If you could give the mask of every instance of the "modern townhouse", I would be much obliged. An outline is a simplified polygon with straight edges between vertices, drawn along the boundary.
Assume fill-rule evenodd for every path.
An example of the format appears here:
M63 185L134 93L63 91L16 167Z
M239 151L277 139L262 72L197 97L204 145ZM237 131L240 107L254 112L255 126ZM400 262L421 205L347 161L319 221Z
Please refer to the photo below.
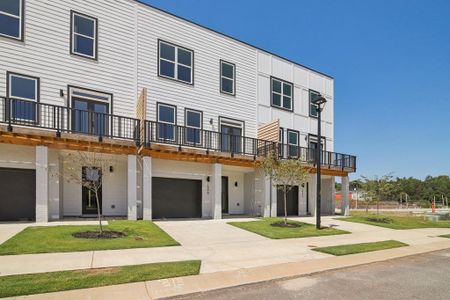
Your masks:
M270 180L255 168L255 162L275 148L283 159L303 159L306 165L314 166L314 149L322 147L322 213L334 214L334 184L336 175L342 177L344 197L348 196L348 174L356 169L355 156L334 152L333 111L333 78L284 58L135 0L99 1L66 0L56 1L22 0L1 0L0 5L0 221L19 220L34 220L41 222L77 216L89 216L96 213L96 203L83 185L65 181L61 176L66 163L64 154L75 151L103 153L115 160L111 167L101 170L101 211L106 216L125 216L130 219L191 218L218 218L230 214L276 216L280 210L277 191ZM306 185L294 188L289 196L289 213L293 215L314 215L316 178L311 174ZM317 138L317 112L312 100L319 94L328 99L323 112L322 130L324 138L319 142Z

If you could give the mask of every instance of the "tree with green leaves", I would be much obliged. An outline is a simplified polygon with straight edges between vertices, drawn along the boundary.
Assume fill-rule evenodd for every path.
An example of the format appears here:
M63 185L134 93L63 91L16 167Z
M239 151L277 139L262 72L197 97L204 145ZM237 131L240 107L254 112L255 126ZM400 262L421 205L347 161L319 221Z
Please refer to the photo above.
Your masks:
M287 194L291 191L294 186L301 186L306 182L309 171L309 168L305 167L301 159L280 159L278 155L274 152L272 152L260 162L258 164L263 171L265 175L270 177L274 186L283 192L284 208L284 225L287 226Z
M385 201L389 199L395 193L397 186L392 179L393 178L392 174L389 174L381 176L375 176L371 178L365 176L361 176L363 180L363 185L362 187L365 193L367 203L366 210L367 212L368 208L369 200L376 203L377 213L379 213L379 205L380 201Z

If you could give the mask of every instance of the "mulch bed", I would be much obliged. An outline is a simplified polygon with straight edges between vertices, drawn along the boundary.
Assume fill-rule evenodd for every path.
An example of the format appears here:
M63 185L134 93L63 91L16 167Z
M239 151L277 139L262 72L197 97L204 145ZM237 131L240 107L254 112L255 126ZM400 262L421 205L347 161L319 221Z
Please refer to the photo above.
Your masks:
M100 239L111 239L118 238L126 236L126 234L122 232L114 231L103 231L101 234L100 231L88 231L84 232L78 232L71 234L76 238L96 239L102 238Z

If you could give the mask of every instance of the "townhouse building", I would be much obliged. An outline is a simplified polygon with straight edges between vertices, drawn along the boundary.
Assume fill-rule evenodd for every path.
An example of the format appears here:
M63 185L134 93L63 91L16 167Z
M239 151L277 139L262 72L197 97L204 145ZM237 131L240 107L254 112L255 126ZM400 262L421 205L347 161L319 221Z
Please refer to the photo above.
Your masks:
M194 218L221 218L225 215L236 214L259 216L275 216L281 212L280 196L272 181L255 167L255 163L275 148L282 159L302 159L307 166L314 166L316 148L320 146L322 161L322 213L334 214L334 184L336 176L342 177L344 198L348 193L348 173L356 171L356 156L334 152L333 78L327 75L231 37L135 0L97 1L68 0L52 1L28 0L0 0L0 221L29 220L44 222L71 217L83 217L95 214L97 207L92 195L83 185L64 180L64 170L68 163L64 154L80 151L98 153L111 158L111 166L100 170L102 183L101 208L103 215L141 219ZM316 178L311 172L306 185L293 188L289 196L288 210L291 215L314 215ZM312 102L319 94L328 99L322 115L323 140L317 140L317 111ZM84 165L79 165L81 178Z

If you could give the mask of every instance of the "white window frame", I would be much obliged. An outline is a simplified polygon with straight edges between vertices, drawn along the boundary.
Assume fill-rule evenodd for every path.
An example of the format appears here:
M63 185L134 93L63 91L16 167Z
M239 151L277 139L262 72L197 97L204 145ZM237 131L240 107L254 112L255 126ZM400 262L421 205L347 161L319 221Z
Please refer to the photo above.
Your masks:
M293 84L273 77L271 79L271 105L274 107L290 111L293 111L293 96L294 90ZM281 83L281 93L279 92L274 91L273 86L273 81L277 81ZM273 99L273 94L281 95L280 96L280 105L278 105L274 104ZM291 95L289 96L284 94L284 85L289 85L291 88ZM284 101L284 97L286 97L290 98L290 106L291 107L287 108L283 106Z
M236 92L236 87L235 89L236 81L236 68L235 64L222 60L220 60L220 89L221 93L222 93L235 96ZM223 66L224 64L232 67L233 69L233 78L228 77L223 75ZM232 91L231 93L227 91L224 90L222 84L222 79L232 80Z
M39 79L34 77L13 73L9 73L8 76L9 76L8 81L9 79L8 96L10 98L28 101L39 102ZM35 82L35 98L33 99L21 97L18 97L11 95L12 89L12 77L22 78L24 79L31 80Z
M202 130L203 117L203 113L200 111L192 109L186 108L185 111L185 126L186 128L190 128L198 130L200 134L199 137L199 142L193 141L189 141L187 137L188 136L187 132L185 133L186 135L185 139L187 143L196 144L201 144L202 140L201 130ZM199 127L193 126L188 124L188 113L192 113L197 114L199 115L200 121Z
M314 118L318 118L318 113L316 110L317 114L315 116L312 112L312 108L313 106L317 108L317 104L316 106L313 102L312 104L312 95L314 94L318 96L320 93L316 91L312 90L309 90L309 116Z
M18 19L19 19L19 37L9 35L2 33L0 33L0 37L1 36L18 40L23 41L23 30L24 24L23 20L24 16L24 0L19 0L20 5L19 10L19 16L5 12L1 11L0 10L0 14Z
M98 25L98 21L96 18L88 16L84 14L73 11L71 11L71 52L72 54L92 59L96 60L97 59L97 55L98 45L97 47L98 39L98 31L97 33ZM92 37L75 32L75 16L76 16L93 21L93 26L94 26L93 30L94 36ZM84 54L84 53L77 52L75 49L75 36L79 36L93 40L93 54L92 56Z
M177 107L172 105L161 103L157 103L157 122L159 123L173 125L173 139L165 138L167 137L162 138L159 134L159 127L157 130L157 138L160 140L176 141L176 131L177 111ZM173 109L174 120L173 123L172 123L165 121L161 121L160 118L160 112L159 110L161 106L167 107Z
M158 76L165 78L171 79L180 82L190 84L192 85L193 83L194 55L194 51L162 40L158 40ZM164 44L171 47L174 47L175 50L175 54L174 61L164 58L161 57L161 44ZM174 77L172 77L165 75L161 74L161 61L164 61L169 62L174 64ZM191 66L186 65L182 63L178 62L178 50L180 49L191 53ZM182 66L190 69L190 80L189 82L178 78L178 66Z

